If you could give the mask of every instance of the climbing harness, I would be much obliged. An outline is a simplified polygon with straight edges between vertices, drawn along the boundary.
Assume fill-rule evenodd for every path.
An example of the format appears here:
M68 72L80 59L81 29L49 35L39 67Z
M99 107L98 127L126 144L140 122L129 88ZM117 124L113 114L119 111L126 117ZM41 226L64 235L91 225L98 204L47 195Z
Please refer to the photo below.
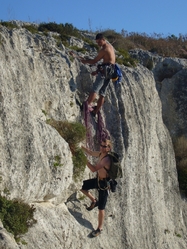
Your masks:
M109 190L110 188L110 183L108 179L107 181L107 178L104 179L106 186L107 187L103 188L100 186L100 181L99 176L97 176L98 184L99 189L102 190ZM102 179L102 181L103 181L103 180Z
M97 70L100 74L101 72L101 76L106 79L111 79L113 74L114 74L115 68L115 64L107 63L102 63L104 64L100 64L97 66Z

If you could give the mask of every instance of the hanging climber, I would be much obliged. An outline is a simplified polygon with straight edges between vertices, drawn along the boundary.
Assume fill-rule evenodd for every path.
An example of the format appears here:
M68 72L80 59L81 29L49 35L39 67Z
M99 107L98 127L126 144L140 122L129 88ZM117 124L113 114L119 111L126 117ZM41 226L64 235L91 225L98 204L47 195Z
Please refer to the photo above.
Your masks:
M96 165L92 165L88 160L87 164L88 168L93 172L97 172L97 177L92 179L84 180L83 183L81 191L84 194L91 200L91 205L87 209L89 212L93 209L98 206L99 213L98 216L98 225L97 229L92 232L92 236L97 236L101 233L103 226L104 219L105 213L105 208L107 201L109 187L108 184L109 179L110 179L106 170L110 168L111 163L110 158L111 157L107 156L108 152L112 150L111 149L112 145L110 140L102 140L100 146L100 151L92 151L87 148L83 146L82 147L82 148L87 154L98 158L98 161ZM90 192L91 188L92 189L97 189L99 194L98 201Z
M87 100L88 106L92 107L91 106L91 104L96 98L99 94L99 98L97 102L97 106L96 107L92 109L91 113L94 117L100 109L102 107L109 83L115 71L115 52L113 46L107 42L102 33L98 33L96 36L96 42L101 49L100 50L97 56L93 59L81 59L82 64L90 64L92 65L102 60L102 64L99 64L96 71L92 72L92 75L95 76L97 75L96 79L94 83L92 91L89 96Z

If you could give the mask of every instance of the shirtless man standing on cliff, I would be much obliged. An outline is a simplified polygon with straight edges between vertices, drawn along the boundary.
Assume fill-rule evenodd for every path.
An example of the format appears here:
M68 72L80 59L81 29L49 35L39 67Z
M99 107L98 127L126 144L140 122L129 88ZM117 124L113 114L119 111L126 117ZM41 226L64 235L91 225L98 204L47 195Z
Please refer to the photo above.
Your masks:
M96 36L96 42L101 49L98 54L94 59L81 59L82 64L90 64L92 65L96 63L101 60L102 60L102 64L99 65L98 70L92 73L92 75L97 75L92 91L89 96L87 101L89 106L96 98L98 93L99 95L99 100L98 98L96 109L93 110L92 113L95 116L100 109L104 102L104 100L110 80L114 72L115 68L115 52L113 46L106 41L103 35L104 34L98 33Z
M97 206L99 211L98 218L98 226L96 230L92 232L92 236L97 236L101 233L103 225L105 212L105 208L107 200L108 194L108 185L107 183L110 179L105 168L108 169L110 168L110 160L109 156L107 156L108 152L111 151L111 144L110 140L103 140L100 145L100 151L92 151L82 146L82 149L89 155L96 157L98 157L98 161L96 165L92 165L88 160L87 163L87 167L93 172L97 172L97 177L92 179L84 180L83 183L81 191L84 194L88 197L89 197L91 201L91 205L86 210L90 211ZM88 191L91 189L97 189L99 194L98 200Z

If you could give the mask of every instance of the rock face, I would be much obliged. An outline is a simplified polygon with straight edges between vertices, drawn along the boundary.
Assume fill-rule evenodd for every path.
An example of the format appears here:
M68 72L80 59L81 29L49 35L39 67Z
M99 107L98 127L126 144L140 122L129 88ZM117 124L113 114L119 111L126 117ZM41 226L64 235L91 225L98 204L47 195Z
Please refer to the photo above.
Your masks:
M90 239L89 234L93 228L97 228L97 209L89 213L85 208L85 204L89 204L89 200L83 198L79 191L83 179L77 182L73 181L73 168L72 157L69 146L56 130L46 123L47 119L65 120L83 122L79 107L76 103L76 99L85 100L89 93L94 79L90 74L88 67L69 57L68 51L65 47L57 48L55 40L52 36L34 35L22 28L10 31L0 25L0 83L1 87L0 100L0 159L0 190L2 195L8 189L10 199L19 199L34 205L36 209L35 216L37 222L22 238L26 245L21 244L17 245L12 236L0 225L0 241L3 248L39 248L43 249L64 248L90 248L94 244L95 248L138 249L182 249L187 247L187 228L186 204L180 197L178 185L174 153L170 135L162 119L162 105L156 87L154 75L144 65L139 65L135 68L129 68L122 66L123 80L121 84L116 87L111 83L102 111L104 121L113 141L115 151L121 155L124 177L118 181L117 193L111 193L107 205L103 232L98 238ZM62 167L54 167L56 155L61 158ZM90 176L89 171L85 170L84 180ZM162 94L167 92L166 87Z
M138 50L131 51L131 55L135 58L139 60L141 64L150 69L153 73L156 82L156 86L162 103L162 114L163 120L169 131L171 136L172 140L181 136L187 137L187 111L186 107L187 103L187 59L171 58L164 58L146 51Z

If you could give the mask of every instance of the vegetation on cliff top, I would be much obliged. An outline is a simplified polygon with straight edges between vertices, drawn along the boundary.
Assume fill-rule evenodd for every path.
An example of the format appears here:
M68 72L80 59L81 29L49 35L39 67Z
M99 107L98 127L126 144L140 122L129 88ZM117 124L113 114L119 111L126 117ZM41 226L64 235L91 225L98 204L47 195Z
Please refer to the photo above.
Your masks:
M89 31L83 31L93 34L100 32L102 32L109 42L112 43L116 50L123 50L128 51L131 49L139 48L148 51L152 52L165 57L170 57L187 58L187 34L180 34L179 37L172 35L165 36L162 34L152 33L154 34L149 35L145 33L132 32L128 32L124 29L119 33L114 30L108 29L106 30L96 30L95 32ZM58 24L54 22L48 22L50 23L32 24L24 24L23 27L27 29L32 33L41 32L47 33L49 31L58 33L60 35L59 37L63 42L67 42L67 38L71 36L75 36L76 37L84 40L94 46L96 45L93 41L89 41L89 39L82 36L80 31L71 24L67 23L63 24ZM7 22L1 21L0 24L5 26L11 29L14 28L19 28L15 23L11 22Z

